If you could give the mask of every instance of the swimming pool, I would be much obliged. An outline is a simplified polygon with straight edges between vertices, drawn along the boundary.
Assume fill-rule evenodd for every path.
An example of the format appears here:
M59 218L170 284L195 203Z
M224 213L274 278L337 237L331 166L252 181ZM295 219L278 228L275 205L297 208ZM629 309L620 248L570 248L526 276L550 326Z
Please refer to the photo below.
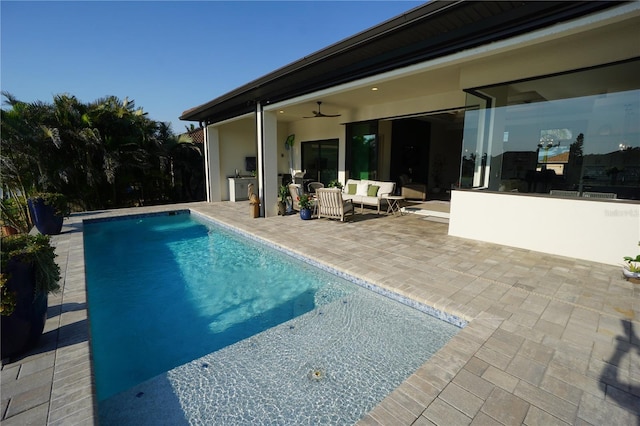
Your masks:
M223 424L270 423L269 419L287 419L296 423L313 422L325 416L333 424L337 418L352 424L414 371L460 329L443 322L314 267L305 262L249 240L219 226L183 214L143 217L85 225L85 254L93 355L101 421L108 424L140 423L139 411L160 400L164 402L152 412L164 421L169 415L196 425L201 418Z

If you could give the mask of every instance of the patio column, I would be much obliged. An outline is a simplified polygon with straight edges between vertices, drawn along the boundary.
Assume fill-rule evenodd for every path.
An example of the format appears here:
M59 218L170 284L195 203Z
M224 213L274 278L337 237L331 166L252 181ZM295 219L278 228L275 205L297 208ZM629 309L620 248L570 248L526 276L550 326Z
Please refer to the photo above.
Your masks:
M278 156L277 133L277 117L275 113L262 110L262 106L259 102L256 107L256 130L258 142L258 170L257 177L258 179L259 195L261 202L261 216L266 217L277 216L278 188Z
M205 173L206 195L207 202L216 202L221 201L220 178L219 136L218 128L212 125L208 125L205 129L204 136Z

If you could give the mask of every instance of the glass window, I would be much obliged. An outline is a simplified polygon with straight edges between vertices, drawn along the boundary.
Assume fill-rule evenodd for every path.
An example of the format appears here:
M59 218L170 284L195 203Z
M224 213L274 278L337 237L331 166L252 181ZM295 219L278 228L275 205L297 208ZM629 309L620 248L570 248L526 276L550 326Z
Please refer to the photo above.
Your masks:
M541 193L563 196L588 196L602 198L640 199L640 60L556 76L477 89L468 91L467 103L470 108L465 117L465 134L462 158L460 186L510 192Z

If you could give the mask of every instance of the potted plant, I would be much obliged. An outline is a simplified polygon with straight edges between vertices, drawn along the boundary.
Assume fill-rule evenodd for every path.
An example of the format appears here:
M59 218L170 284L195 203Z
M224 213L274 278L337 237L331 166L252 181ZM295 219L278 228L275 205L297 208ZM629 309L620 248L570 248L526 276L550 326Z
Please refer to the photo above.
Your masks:
M311 219L311 209L313 205L313 202L309 194L302 194L298 199L300 210L300 216L302 220L307 220Z
M327 186L329 188L338 188L342 191L343 187L342 183L338 180L337 179L329 182Z
M640 255L635 256L637 257L633 257L627 256L623 258L627 264L623 268L623 275L630 281L640 284Z
M11 235L18 233L26 233L30 230L32 226L28 212L27 203L24 197L19 196L3 199L0 201L0 211L2 226L2 236Z
M30 348L36 343L43 331L47 312L47 297L50 292L55 292L59 289L60 269L55 262L55 253L48 236L41 235L17 234L10 236L3 237L1 243L1 264L2 272L0 276L1 302L0 306L1 336L1 353L2 358L19 355Z
M289 197L289 191L287 186L283 185L282 184L279 188L278 195L279 199L278 204L278 215L282 215L284 216L288 210L287 208L287 204Z
M38 193L28 199L28 204L34 224L40 233L47 235L55 235L60 234L64 217L68 216L70 212L66 198L64 195L57 193Z

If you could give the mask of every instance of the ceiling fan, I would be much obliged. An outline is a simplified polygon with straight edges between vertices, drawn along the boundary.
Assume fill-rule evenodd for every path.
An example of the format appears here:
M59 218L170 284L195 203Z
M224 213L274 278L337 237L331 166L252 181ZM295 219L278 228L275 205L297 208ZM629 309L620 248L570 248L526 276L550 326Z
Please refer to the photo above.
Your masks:
M342 114L334 114L336 115L328 114L323 114L320 109L321 107L322 102L321 101L317 101L318 106L318 110L316 111L312 111L313 115L313 116L302 117L305 118L312 118L331 117L337 117L341 115Z

